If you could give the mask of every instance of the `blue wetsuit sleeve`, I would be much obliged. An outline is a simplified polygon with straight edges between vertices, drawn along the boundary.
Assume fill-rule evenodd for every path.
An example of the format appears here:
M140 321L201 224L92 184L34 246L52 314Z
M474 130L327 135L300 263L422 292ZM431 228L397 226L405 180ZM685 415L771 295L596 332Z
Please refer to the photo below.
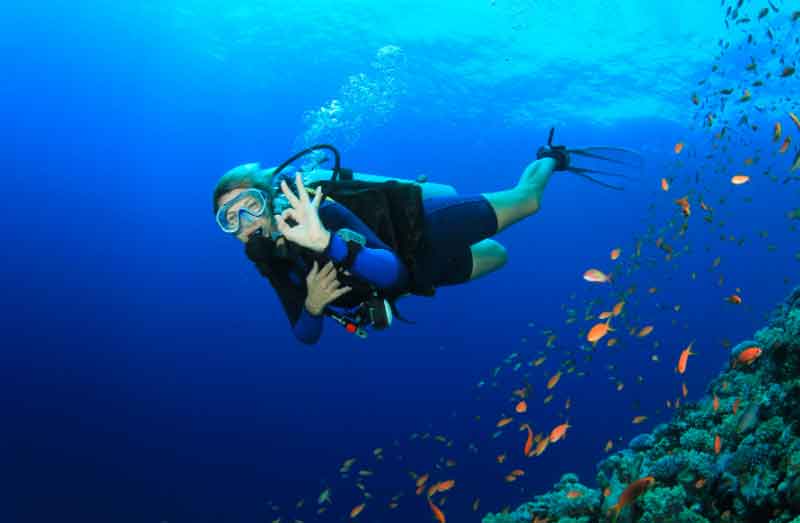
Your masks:
M293 327L293 331L297 339L303 343L311 345L317 343L321 336L323 325L323 315L316 316L312 314L303 306L299 316Z
M374 284L380 289L402 288L406 286L409 278L408 271L404 264L400 259L367 225L348 209L338 204L331 204L320 209L320 216L324 224L331 232L331 240L325 252L334 262L343 262L347 256L347 246L345 241L335 235L336 229L347 228L365 236L366 244L357 254L349 271L355 275Z
M291 326L295 337L302 343L311 345L318 342L322 333L324 316L314 316L304 307L305 295L304 285L297 286L292 283L287 272L280 275L269 273L267 276L277 293Z

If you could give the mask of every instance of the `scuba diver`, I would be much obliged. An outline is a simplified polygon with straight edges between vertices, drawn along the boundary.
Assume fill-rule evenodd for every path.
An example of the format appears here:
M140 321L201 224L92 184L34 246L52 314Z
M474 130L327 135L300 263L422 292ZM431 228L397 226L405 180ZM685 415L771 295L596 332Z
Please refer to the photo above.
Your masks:
M262 169L258 163L241 164L224 174L213 191L213 209L219 227L245 244L245 254L275 289L297 339L304 344L316 344L322 335L324 316L331 318L352 333L366 338L368 329L381 330L391 325L394 317L407 322L397 311L395 300L406 295L433 296L438 287L462 284L498 270L507 262L507 249L491 237L513 224L539 211L544 191L553 172L569 171L611 189L623 188L597 179L593 175L627 177L622 174L571 166L572 154L627 165L631 164L598 154L610 150L639 154L622 148L594 147L575 149L552 145L553 128L546 146L539 147L536 159L525 168L516 186L496 192L461 196L451 186L357 173L342 167L338 150L324 143L299 152L275 168ZM332 152L336 160L332 170L320 169L319 153L326 150ZM318 160L298 170L291 163L310 155Z

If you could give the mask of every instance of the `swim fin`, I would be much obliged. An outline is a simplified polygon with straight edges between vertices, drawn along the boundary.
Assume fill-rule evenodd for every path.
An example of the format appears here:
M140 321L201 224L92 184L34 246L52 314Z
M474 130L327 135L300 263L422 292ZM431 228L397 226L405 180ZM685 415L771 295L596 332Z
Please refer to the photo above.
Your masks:
M640 174L644 167L644 160L642 155L635 150L621 147L603 146L589 146L565 150L571 157L575 156L598 162L604 162L635 170ZM572 166L570 161L570 165L563 170L565 170L582 177L592 182L607 188L617 190L624 190L623 186L612 184L596 178L595 176L626 179L634 179L634 177L623 172L613 172L598 168ZM555 128L551 128L547 144L550 148L554 147L552 143Z

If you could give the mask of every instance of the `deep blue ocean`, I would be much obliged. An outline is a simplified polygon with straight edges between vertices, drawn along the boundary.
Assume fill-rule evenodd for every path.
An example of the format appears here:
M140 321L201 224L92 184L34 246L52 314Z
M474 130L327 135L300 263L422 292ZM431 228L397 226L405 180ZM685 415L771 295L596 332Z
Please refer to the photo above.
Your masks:
M415 496L415 478L429 472L431 481L456 480L442 508L450 521L472 521L530 499L572 471L590 485L608 439L618 448L672 415L665 401L702 399L706 383L729 363L728 349L763 326L771 309L800 281L800 170L790 171L800 149L798 75L784 73L797 62L800 5L790 0L744 1L733 19L730 2L576 1L496 0L374 3L360 0L279 2L274 0L101 2L93 1L8 4L0 18L3 214L0 377L0 522L180 523L349 521L352 507L366 503L356 522L434 521L423 496ZM539 212L496 237L510 253L506 267L479 280L438 290L434 298L408 297L397 304L414 325L399 323L362 341L327 319L321 341L312 347L297 342L274 291L246 257L241 243L219 231L212 212L212 190L224 171L248 161L273 166L309 144L330 143L341 149L343 165L360 172L450 184L466 195L511 189L555 125L555 144L633 147L646 161L620 191L609 190L564 171L552 175ZM533 459L524 457L521 421L543 434L568 419L567 438ZM617 346L587 344L586 331L625 294L624 314L612 320ZM515 414L513 390L531 384L527 413ZM613 274L612 284L589 283L582 276L590 267ZM674 372L679 354L695 339L686 374ZM685 218L675 200L687 195L692 214ZM495 438L496 422L506 415L516 418ZM641 339L628 331L647 325L655 330ZM551 391L544 384L560 369L564 375ZM357 460L344 478L339 468L349 457ZM504 478L517 467L526 473L511 483ZM318 504L318 495L330 487L331 503ZM751 177L744 185L730 183L736 173Z

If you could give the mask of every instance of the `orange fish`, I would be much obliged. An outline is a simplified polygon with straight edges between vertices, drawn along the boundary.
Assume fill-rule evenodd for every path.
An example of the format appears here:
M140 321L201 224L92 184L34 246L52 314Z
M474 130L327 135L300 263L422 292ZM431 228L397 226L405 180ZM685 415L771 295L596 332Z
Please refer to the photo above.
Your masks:
M621 302L616 303L612 310L612 315L615 317L620 315L625 304L625 302L623 301L619 301Z
M496 424L497 429L507 425L513 421L513 418L509 417L505 418L503 418L499 420Z
M523 427L527 429L527 438L524 447L523 452L526 457L530 457L533 447L534 440L533 436L533 432L528 424L524 424Z
M621 253L621 249L619 248L613 248L610 254L610 258L612 261L618 259Z
M432 502L430 498L428 498L428 502L429 506L435 517L438 523L446 523L446 519L444 514L439 507Z
M680 206L682 211L683 215L687 217L691 215L691 207L687 196L674 200L674 203Z
M505 453L498 455L496 458L497 462L500 464L504 463L504 462L506 458L506 454Z
M791 66L785 66L780 75L780 77L785 78L791 76L795 73L795 68Z
M609 439L606 444L604 448L604 450L607 454L613 447L613 441Z
M527 404L525 400L520 400L515 407L515 411L520 414L525 413L527 410Z
M791 136L787 136L779 149L779 153L785 153L788 149L791 143Z
M734 415L737 413L739 404L740 404L740 400L738 397L734 402L732 406L732 411Z
M745 166L750 166L754 163L754 159L751 157L745 158L743 162Z
M661 189L665 192L669 191L669 183L667 179L666 178L662 178L661 181Z
M350 517L351 519L357 517L363 510L365 506L365 502L353 507L353 508L350 512Z
M523 470L521 469L515 469L511 471L510 475L511 475L515 477L520 477L524 475L525 474Z
M549 439L550 438L547 437L540 439L533 454L536 456L540 456L546 449L549 443Z
M750 179L750 177L746 175L736 175L731 178L731 183L735 185L741 185L747 183Z
M646 336L650 334L653 331L654 327L650 325L642 327L636 335L641 338Z
M714 439L714 445L713 443L715 454L719 454L721 450L721 439L719 435L717 434Z
M613 316L611 311L603 311L598 315L598 319L603 320L607 319Z
M714 393L712 404L713 411L715 412L718 410L719 406L719 399L717 395L715 394Z
M554 443L566 437L566 433L569 427L573 427L567 422L554 427L551 432L549 436L550 443Z
M700 204L702 209L707 212L711 212L712 210L712 208L707 204L703 201L701 200Z
M587 339L590 343L594 344L606 335L610 331L615 330L610 327L610 319L603 323L597 323L591 328L587 334Z
M567 491L566 497L569 499L575 499L580 497L584 494L580 491L576 490L572 490L568 492Z
M799 169L800 169L800 151L798 151L790 167L790 172L793 172Z
M533 361L532 364L537 367L541 365L546 359L545 355Z
M687 397L688 393L688 391L687 387L685 383L682 383L682 394L684 398Z
M735 294L733 294L725 298L725 301L732 304L741 304L743 300L742 299L741 297Z
M756 346L752 346L741 351L738 356L734 362L734 368L736 363L740 363L748 365L752 364L755 360L759 358L763 352L761 348Z
M440 493L445 492L453 488L455 484L455 480L451 479L450 480L446 480L438 483L438 487L437 492Z
M787 114L789 115L791 119L797 127L799 130L800 128L800 118L797 117L794 113L790 112Z
M634 501L650 487L655 483L655 478L651 476L648 476L637 480L628 485L625 490L621 493L617 503L611 507L610 512L614 512L614 520L615 522L623 508Z
M610 347L615 346L618 340L617 338L610 338L607 342L607 346Z
M701 478L697 480L695 484L695 488L699 489L703 487L706 483L706 479L705 478Z
M749 90L748 89L744 89L743 96L738 100L741 102L749 101L751 98L751 94Z
M691 351L693 345L694 339L689 345L689 346L682 351L678 361L677 370L679 374L685 374L688 358L688 357L692 355L697 355Z
M528 393L528 389L525 387L519 389L515 389L512 393L514 395L523 399L527 397Z
M608 486L603 489L603 497L607 497L610 495L611 491L610 486L609 488Z
M429 474L426 473L421 476L418 477L416 481L416 486L419 487L423 486L429 478Z
M776 122L774 126L773 141L777 143L780 139L782 135L782 127L780 122Z
M673 149L675 154L680 154L684 147L684 142L680 141L675 144Z
M647 420L647 416L641 415L637 415L639 416L635 416L632 421L633 424L640 424Z
M561 371L559 371L555 374L548 380L547 385L547 389L551 389L554 388L559 381L561 377Z
M430 497L437 493L440 483L438 482L430 486L427 493L427 497Z
M611 281L611 276L604 273L596 269L589 269L583 274L583 278L587 281L595 283L606 283Z

